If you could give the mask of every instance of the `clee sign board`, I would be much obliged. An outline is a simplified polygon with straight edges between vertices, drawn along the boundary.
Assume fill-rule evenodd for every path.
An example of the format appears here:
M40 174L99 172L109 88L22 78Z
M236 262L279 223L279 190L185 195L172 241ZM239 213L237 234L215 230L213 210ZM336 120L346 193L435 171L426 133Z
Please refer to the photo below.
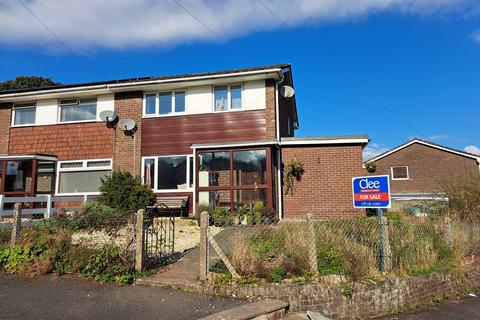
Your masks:
M356 177L352 178L353 204L354 208L390 208L391 204L390 194L389 177L388 175L381 175L377 176Z

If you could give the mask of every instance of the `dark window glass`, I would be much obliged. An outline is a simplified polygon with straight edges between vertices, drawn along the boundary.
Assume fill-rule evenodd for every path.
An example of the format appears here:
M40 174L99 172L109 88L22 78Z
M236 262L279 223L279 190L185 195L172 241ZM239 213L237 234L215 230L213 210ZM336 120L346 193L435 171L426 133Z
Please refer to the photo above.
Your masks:
M193 183L195 170L193 161L193 157L189 157L190 167L189 177L190 181L190 187L193 187Z
M209 152L205 153L199 153L199 166L198 185L199 187L220 186L230 186L230 152Z
M397 167L393 167L392 170L393 179L407 179L408 177L408 167L404 166L401 166Z
M158 174L158 190L173 189L187 189L186 172L186 156L180 156L176 157L158 157L158 166L157 170Z
M234 190L234 207L236 211L241 207L246 206L251 207L255 206L257 202L262 202L262 207L267 205L267 189L251 189L253 190L247 189L249 190Z
M55 187L55 162L45 161L39 161L37 169L37 193L54 193Z
M151 115L156 113L156 94L147 94L146 97L146 102L145 100L146 105L145 114Z
M177 91L179 92L175 92L175 112L185 112L185 91Z
M155 160L153 159L146 159L144 163L144 184L148 186L149 188L154 189L155 166Z
M170 114L172 111L172 96L171 92L166 92L168 93L160 93L159 96L159 112L161 115Z
M31 192L32 174L32 163L31 159L26 161L7 161L5 171L6 171L5 182L5 192Z
M266 184L266 150L252 150L250 151L236 151L233 153L234 161L234 185L249 185Z

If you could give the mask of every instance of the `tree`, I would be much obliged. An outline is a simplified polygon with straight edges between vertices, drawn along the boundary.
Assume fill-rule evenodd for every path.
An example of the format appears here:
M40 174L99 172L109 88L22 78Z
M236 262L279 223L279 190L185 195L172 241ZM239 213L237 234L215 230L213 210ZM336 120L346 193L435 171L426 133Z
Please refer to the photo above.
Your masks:
M51 78L47 78L35 76L18 76L13 80L8 80L0 83L0 90L24 89L25 88L36 88L52 86L57 85L61 85L61 82L54 82Z

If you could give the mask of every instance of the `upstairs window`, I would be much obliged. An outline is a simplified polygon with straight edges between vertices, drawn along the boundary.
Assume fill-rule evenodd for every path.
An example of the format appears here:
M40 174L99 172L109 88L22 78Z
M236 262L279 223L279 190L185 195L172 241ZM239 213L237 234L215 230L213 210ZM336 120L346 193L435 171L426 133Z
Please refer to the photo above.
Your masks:
M214 111L218 112L219 111L226 111L233 110L242 109L243 105L243 87L240 83L239 85L235 85L215 86L214 89Z
M93 99L75 99L61 100L59 106L60 104L60 122L72 122L83 121L96 120L97 106L97 101L94 97Z
M33 103L27 103L23 104L18 104L14 105L13 110L13 123L15 126L36 124L35 123L36 113L36 105Z
M391 167L391 170L392 180L407 180L409 179L409 175L408 166L394 166L396 167Z
M144 111L144 115L149 116L158 116L175 114L179 113L180 114L186 111L186 90L178 90L180 91L165 92L153 93L149 93L145 95Z

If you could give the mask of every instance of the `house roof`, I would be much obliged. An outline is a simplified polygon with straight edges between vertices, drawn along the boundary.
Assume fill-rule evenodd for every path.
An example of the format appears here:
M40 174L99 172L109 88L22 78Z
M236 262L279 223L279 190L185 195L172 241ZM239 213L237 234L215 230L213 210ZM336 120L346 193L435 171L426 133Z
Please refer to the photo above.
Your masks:
M7 95L15 93L32 92L44 91L49 90L96 86L101 85L124 84L135 84L141 82L165 80L186 79L190 78L207 77L221 75L226 75L240 73L251 73L276 69L291 68L291 64L276 64L272 65L258 66L256 67L235 69L202 73L195 73L175 75L169 75L149 77L131 78L105 81L70 84L66 84L51 86L36 88L28 88L8 90L0 90L0 96Z
M413 144L417 143L434 148L444 151L456 154L462 156L474 159L480 162L480 155L477 155L441 145L428 141L418 138L413 138L405 143L398 146L377 156L365 161L365 163L376 161L396 152L405 148Z

